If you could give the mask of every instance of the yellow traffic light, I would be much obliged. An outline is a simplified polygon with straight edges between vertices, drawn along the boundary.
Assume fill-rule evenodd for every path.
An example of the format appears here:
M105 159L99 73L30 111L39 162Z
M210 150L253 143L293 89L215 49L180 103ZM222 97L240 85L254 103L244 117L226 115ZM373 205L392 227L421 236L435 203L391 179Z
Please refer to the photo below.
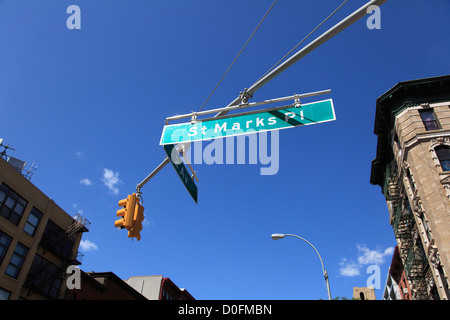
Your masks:
M140 204L140 200L138 197L137 200L135 204L135 208L133 216L132 224L128 234L128 237L133 237L137 238L138 242L141 239L140 232L143 228L142 223L144 219L144 207Z
M115 221L115 227L117 227L120 229L126 228L128 231L131 228L135 209L136 201L136 195L134 192L132 195L128 195L126 199L123 199L118 202L118 206L124 207L116 212L117 216L117 217L121 217L121 219Z
M118 202L119 206L124 207L117 211L117 216L122 218L115 221L115 227L121 229L126 228L128 231L128 237L133 238L137 238L138 242L141 239L140 232L142 229L142 223L144 219L144 207L140 203L140 198L134 193L130 195L128 195L126 199L123 199Z

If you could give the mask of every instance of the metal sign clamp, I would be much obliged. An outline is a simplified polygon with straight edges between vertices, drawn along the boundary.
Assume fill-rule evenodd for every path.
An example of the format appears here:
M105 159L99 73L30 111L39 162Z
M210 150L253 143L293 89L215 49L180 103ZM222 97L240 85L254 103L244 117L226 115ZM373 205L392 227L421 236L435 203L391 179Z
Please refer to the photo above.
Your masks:
M300 96L299 94L295 94L294 97L295 97L294 100L294 107L296 108L300 108L302 104L300 100Z
M190 119L191 124L196 124L197 122L197 112L192 111L192 116L191 121Z
M248 93L248 89L246 87L243 92L240 92L239 97L240 101L241 99L241 104L247 104L249 99L250 99L254 96L252 94Z

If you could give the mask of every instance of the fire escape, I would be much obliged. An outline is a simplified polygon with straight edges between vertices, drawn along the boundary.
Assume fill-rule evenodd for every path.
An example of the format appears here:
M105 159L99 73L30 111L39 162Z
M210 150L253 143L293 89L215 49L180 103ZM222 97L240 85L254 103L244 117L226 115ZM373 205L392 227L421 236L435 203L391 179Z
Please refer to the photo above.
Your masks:
M403 184L399 183L399 179L396 173L388 166L386 172L384 193L387 201L391 204L392 216L392 223L395 236L398 242L400 255L404 268L405 274L411 285L412 294L412 298L416 300L429 300L426 277L429 267L420 237L418 233L415 219L407 197L403 189ZM417 197L417 191L414 187L414 196Z
M79 251L72 252L72 249L76 234L82 232L88 232L89 221L80 215L74 215L72 224L64 230L54 225L45 230L40 243L43 248L44 252L49 251L55 254L59 257L64 260L66 265L77 265L81 264L81 259L83 255Z
M72 251L76 235L81 232L88 232L90 222L80 215L74 215L72 224L68 226L65 230L58 226L53 221L49 220L40 242L43 254L50 252L62 261L58 266L53 265L43 257L36 255L27 278L25 285L29 290L29 295L34 291L54 299L58 297L61 287L62 280L67 277L66 271L68 266L81 264L81 258L84 256L78 251Z

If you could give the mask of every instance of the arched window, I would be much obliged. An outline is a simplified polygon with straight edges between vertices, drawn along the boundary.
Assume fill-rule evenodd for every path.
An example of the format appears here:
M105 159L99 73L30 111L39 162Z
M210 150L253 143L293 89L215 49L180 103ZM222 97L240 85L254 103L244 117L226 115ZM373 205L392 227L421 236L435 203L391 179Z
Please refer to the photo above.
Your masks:
M446 146L437 146L435 149L436 154L439 160L441 167L443 171L450 171L450 147Z

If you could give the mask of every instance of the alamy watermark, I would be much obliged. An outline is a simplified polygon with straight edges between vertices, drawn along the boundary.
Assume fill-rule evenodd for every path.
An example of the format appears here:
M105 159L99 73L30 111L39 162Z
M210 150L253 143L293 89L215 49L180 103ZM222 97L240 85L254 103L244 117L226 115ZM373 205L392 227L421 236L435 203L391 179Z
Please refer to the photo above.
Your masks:
M270 155L269 152L269 145L268 132L244 132L240 135L223 138L215 139L203 148L204 141L191 142L190 146L184 154L188 162L192 164L249 164L257 164L259 162L263 167L260 168L260 175L274 175L278 173L279 167L279 134L276 129L275 131L270 131ZM66 21L66 25L69 30L77 30L81 29L81 10L79 6L75 5L71 5L67 7L66 13L69 14ZM366 25L369 30L377 29L381 29L381 10L377 5L372 5L367 8L367 14L372 14L367 18ZM248 141L248 153L246 146L247 139ZM285 117L289 117L288 113Z
M77 29L81 29L81 8L77 5L71 5L67 7L66 13L71 15L66 19L66 25L69 30ZM371 30L376 29L381 29L381 11L379 6L375 5L372 5L367 8L366 13L371 14L368 18L366 22L367 28Z
M366 286L368 287L372 287L375 289L380 289L381 287L381 270L379 266L377 265L369 265L367 268L366 272L369 274L371 274L368 278L366 282Z
M247 131L240 135L221 138L217 138L211 141L197 141L186 144L181 144L177 151L174 147L173 152L183 151L184 157L188 163L196 165L203 164L211 165L216 164L260 164L260 175L274 175L278 173L279 167L279 133L277 129L273 131L267 131L259 132ZM171 159L180 159L174 155ZM184 131L179 134L186 134Z
M80 289L81 289L81 270L75 265L71 265L67 267L66 272L68 276L66 280L66 286L69 290Z
M79 6L75 5L69 5L71 6L67 7L66 13L71 15L67 18L66 23L66 25L69 30L77 29L81 29L81 10Z
M372 5L367 8L366 12L367 14L371 13L366 22L366 25L369 30L377 29L381 29L381 10L379 6L375 5Z

